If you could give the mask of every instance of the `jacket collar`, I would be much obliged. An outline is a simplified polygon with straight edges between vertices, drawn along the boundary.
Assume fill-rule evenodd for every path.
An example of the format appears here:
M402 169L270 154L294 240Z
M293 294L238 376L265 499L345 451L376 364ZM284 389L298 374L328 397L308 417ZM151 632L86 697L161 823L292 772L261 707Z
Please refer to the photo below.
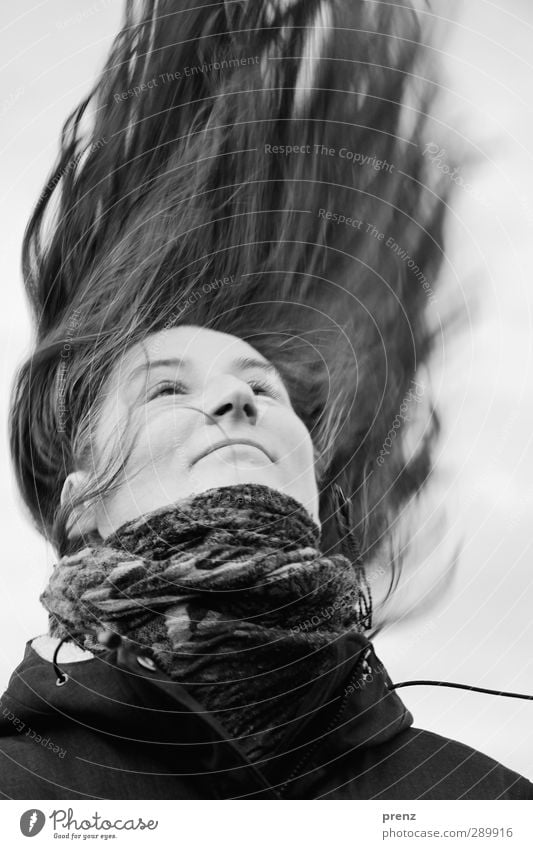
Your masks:
M278 765L273 763L265 770L272 783L282 782L282 788L292 780L311 771L312 765L353 751L366 749L388 741L413 724L413 716L405 706L395 690L388 689L392 682L384 666L377 656L373 644L361 633L349 633L336 643L337 663L332 673L312 690L308 697L299 704L295 717L280 747Z
M223 797L279 798L270 786L284 791L292 779L303 773L317 759L385 742L413 723L413 718L395 691L387 688L392 683L371 642L361 634L351 633L336 641L337 661L296 706L279 749L267 760L253 765L231 739L222 724L191 697L187 690L136 652L126 640L90 660L58 664L69 680L58 687L56 669L27 643L24 658L11 677L6 695L16 700L18 713L23 720L24 711L33 716L37 710L43 719L56 723L58 713L67 721L107 734L114 734L120 727L122 739L131 735L132 743L158 744L158 757L175 767L177 752L190 760L195 772L204 771L214 793L223 786ZM0 734L13 733L10 724L0 714Z

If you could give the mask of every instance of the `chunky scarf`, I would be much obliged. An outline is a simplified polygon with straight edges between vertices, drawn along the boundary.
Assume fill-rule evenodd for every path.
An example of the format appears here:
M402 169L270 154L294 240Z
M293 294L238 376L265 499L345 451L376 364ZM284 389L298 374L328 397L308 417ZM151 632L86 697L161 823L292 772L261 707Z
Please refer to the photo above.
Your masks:
M127 522L100 543L60 559L40 600L49 612L50 635L69 639L95 654L103 650L96 636L105 627L133 641L221 722L252 760L274 752L286 725L309 688L334 664L334 641L349 630L363 630L372 604L363 568L339 554L327 557L319 551L320 528L295 499L261 484L242 484L215 488Z

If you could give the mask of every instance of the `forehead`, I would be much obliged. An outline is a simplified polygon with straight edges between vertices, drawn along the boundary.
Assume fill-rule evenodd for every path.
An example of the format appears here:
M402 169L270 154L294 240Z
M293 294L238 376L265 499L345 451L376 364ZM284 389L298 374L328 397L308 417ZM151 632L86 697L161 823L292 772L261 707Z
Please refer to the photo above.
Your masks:
M174 357L182 357L197 365L210 366L218 362L223 363L239 355L248 355L265 362L268 362L249 343L236 336L207 328L188 325L155 332L130 348L125 354L121 369L123 375L125 368L130 369L147 361L162 360Z

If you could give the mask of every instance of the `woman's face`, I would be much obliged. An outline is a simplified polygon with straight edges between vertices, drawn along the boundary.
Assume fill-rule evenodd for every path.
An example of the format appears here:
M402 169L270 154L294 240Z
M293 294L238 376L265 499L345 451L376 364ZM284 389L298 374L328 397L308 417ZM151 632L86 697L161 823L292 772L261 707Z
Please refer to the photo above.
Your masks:
M214 487L245 483L265 484L291 496L301 503L318 524L318 494L315 476L313 445L308 430L294 411L285 385L276 369L245 341L229 334L194 326L182 326L156 333L129 349L110 375L105 391L93 448L94 462L101 468L126 451L132 434L136 434L131 453L118 486L78 517L77 533L96 529L103 538L128 520ZM64 498L88 473L78 471L68 476L63 491Z

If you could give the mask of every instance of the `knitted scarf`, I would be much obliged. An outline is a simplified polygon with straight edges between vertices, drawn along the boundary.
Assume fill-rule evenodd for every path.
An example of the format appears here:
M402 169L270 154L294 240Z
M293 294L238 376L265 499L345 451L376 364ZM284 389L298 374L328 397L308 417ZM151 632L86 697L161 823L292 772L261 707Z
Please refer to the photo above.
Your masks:
M363 568L339 554L326 557L319 551L320 529L301 504L288 495L258 483L214 488L126 523L101 542L60 559L40 600L49 612L49 631L52 636L68 638L93 653L103 650L96 637L104 627L124 636L147 654L173 679L183 684L197 701L214 714L250 758L254 760L273 752L283 736L284 727L309 689L335 662L335 640L349 630L362 630L368 621L371 599Z

